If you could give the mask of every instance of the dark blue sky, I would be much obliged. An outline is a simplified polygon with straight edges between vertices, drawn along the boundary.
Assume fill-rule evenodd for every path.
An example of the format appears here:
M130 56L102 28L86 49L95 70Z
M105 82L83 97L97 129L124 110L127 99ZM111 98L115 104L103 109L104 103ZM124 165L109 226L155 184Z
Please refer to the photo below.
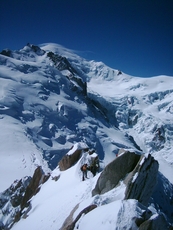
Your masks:
M135 76L152 76L164 74L173 76L173 0L78 0L0 0L0 50L7 48L14 50L22 48L25 44L29 42L36 45L47 42L57 43L71 49L77 50L79 55L89 59L93 59L97 61L102 61L109 66Z

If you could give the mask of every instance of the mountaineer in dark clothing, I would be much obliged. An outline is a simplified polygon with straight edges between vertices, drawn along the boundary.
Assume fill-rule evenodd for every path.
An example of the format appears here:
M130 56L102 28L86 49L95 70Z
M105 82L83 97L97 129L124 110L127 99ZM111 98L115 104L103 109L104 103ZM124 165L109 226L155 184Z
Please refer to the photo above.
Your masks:
M88 166L89 165L85 164L81 166L81 170L83 173L82 177L82 181L86 180L84 179L87 178L88 180L87 175L87 170L89 170Z

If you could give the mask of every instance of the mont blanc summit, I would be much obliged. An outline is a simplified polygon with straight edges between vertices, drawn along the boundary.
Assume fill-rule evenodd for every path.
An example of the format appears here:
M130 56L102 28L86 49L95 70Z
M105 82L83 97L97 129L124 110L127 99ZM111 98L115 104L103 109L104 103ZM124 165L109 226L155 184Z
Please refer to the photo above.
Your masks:
M131 76L120 70L113 69L100 62L90 61L78 56L75 52L57 44L46 43L38 46L28 43L23 49L13 51L9 49L2 50L0 54L0 154L0 229L46 229L137 229L170 229L173 224L173 181L172 177L173 169L173 154L172 150L173 138L173 77L164 75L145 78ZM87 177L83 181L81 167L87 163Z

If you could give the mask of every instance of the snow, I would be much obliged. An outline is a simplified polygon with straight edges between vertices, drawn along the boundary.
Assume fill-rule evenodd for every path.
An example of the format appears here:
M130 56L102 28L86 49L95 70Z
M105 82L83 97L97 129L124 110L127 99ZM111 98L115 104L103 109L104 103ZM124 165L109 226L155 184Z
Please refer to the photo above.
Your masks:
M83 216L77 223L78 229L122 229L129 224L132 216L138 215L143 210L136 210L136 200L123 201L125 189L124 183L105 194L92 197L91 193L100 174L94 177L88 172L89 179L82 182L82 175L80 171L81 164L91 159L84 154L77 164L62 173L57 166L58 161L66 154L71 155L78 149L91 148L95 151L92 157L99 156L101 168L103 168L114 159L119 150L123 148L147 155L151 153L159 163L159 171L173 184L173 154L172 150L173 136L173 125L172 121L173 107L173 77L163 75L150 78L144 78L134 77L110 68L101 62L87 61L75 54L75 52L57 44L48 43L39 45L43 50L56 52L60 55L67 57L73 67L77 69L78 76L87 81L87 91L88 99L72 91L70 87L73 82L68 82L67 77L69 70L60 71L54 68L53 64L46 55L38 56L27 46L17 52L13 52L13 57L0 56L0 125L1 129L0 136L0 192L6 189L17 179L27 176L32 176L36 167L40 164L45 172L51 172L51 177L41 188L40 192L31 199L31 208L26 219L22 219L13 226L13 230L28 229L53 229L60 229L68 215L76 207L73 217L73 221L83 209L92 204L99 206L91 212ZM104 108L105 114L96 106L90 107L91 100L97 101ZM122 215L124 225L118 221ZM57 176L61 176L58 181L53 180ZM142 151L136 148L135 141ZM165 139L160 143L163 134ZM132 136L134 141L129 140ZM137 177L136 173L133 180Z
M135 173L134 177L133 175L132 183L134 183L134 182L138 176L138 173L139 172Z
M71 155L77 150L79 150L84 149L89 147L84 143L80 142L82 143L78 143L74 144L74 145L71 150L67 153L67 155Z
M22 126L17 120L12 118L8 116L1 116L0 123L1 130L0 135L1 144L0 145L0 156L1 162L0 173L0 177L1 191L3 191L9 187L11 183L17 179L19 179L27 175L32 176L35 169L38 165L42 165L45 171L49 171L46 163L43 159L39 151L38 151L33 143L29 141L27 136Z

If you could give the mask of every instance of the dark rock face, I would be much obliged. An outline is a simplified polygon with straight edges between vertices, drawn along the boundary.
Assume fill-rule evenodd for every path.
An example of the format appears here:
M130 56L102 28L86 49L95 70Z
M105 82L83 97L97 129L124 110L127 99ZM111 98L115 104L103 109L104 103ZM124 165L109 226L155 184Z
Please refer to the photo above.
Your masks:
M12 185L11 185L9 189L5 190L1 195L0 202L0 207L1 209L6 202L4 201L8 201L9 197L10 199L10 201L13 207L17 207L20 203L23 197L23 193L25 192L26 188L28 185L31 179L31 177L25 177L22 181L22 179L18 181L17 179Z
M52 53L54 52L49 52L47 55L53 62L56 68L60 71L64 70L68 70L70 73L67 77L71 83L71 89L74 91L82 92L82 94L86 96L87 94L87 83L82 80L78 75L79 75L76 70L70 63L67 59L67 58L57 54ZM75 85L74 83L75 81Z
M38 46L28 43L27 46L31 48L32 51L36 53L36 54L40 56L45 54L45 51L43 50Z
M139 227L139 230L157 230L155 229L160 230L164 230L162 229L167 230L165 229L169 230L173 229L173 227L170 227L172 226L168 223L163 214L160 214L158 215L154 218L149 219L141 224Z
M99 163L99 159L97 154L93 154L92 152L89 152L90 157L91 156L90 160L89 164L90 162L89 167L89 169L93 175L94 177L99 170L99 166L100 168Z
M69 70L72 75L73 75L77 72L76 71L71 65L67 59L66 57L62 57L61 55L55 54L53 52L49 52L47 55L53 62L56 67L59 71L65 70L65 69Z
M40 187L40 184L44 183L49 177L49 175L46 176L43 171L40 165L35 171L32 179L29 184L27 188L24 196L21 203L21 210L22 210L29 205L28 202L31 197L36 194L40 190L39 185Z
M120 209L117 216L116 228L114 229L119 230L123 229L132 230L170 230L172 229L171 225L167 220L164 214L159 212L160 213L157 213L151 209L143 205L136 200L124 200Z
M20 220L21 215L23 215L22 210L26 207L28 207L29 203L29 199L38 192L40 188L39 186L45 182L49 177L49 175L45 175L41 167L38 167L35 171L33 177L34 178L29 177L25 177L20 180L16 180L9 188L2 193L0 193L0 213L2 212L3 214L2 216L0 215L0 229L11 229L14 223ZM1 228L2 224L3 228Z
M5 228L4 224L0 221L0 230L6 229Z
M158 175L157 180L157 184L152 195L152 200L157 210L158 208L159 212L163 212L167 217L169 221L169 222L173 224L173 186L169 181L168 179L164 177L164 175L159 172Z
M125 195L125 199L135 199L139 201L142 204L147 206L150 198L157 183L158 167L159 166L157 161L149 154L147 158L144 158L144 162L143 163L139 163L136 167L128 181L126 190ZM136 179L134 179L135 173L136 175Z
M159 151L160 150L164 147L164 143L166 142L165 131L164 127L162 126L160 127L155 127L157 128L153 130L154 135L153 140L153 147L157 150Z
M12 222L15 221L15 216L18 215L20 207L20 203L21 203L25 192L27 187L29 184L31 180L31 177L25 177L20 180L16 180L10 187L0 194L0 213L4 214L2 215L0 215L0 229L9 229L11 225ZM4 221L5 219L5 223Z
M126 152L118 157L108 165L105 168L103 172L102 172L92 193L93 196L97 194L102 194L112 189L118 184L120 180L124 179L126 175L134 169L138 162L140 158L140 155L134 154L136 153L126 151Z
M93 204L87 207L81 211L73 222L66 227L61 228L61 230L73 230L75 226L75 225L79 219L80 219L83 214L87 214L88 213L94 209L97 208L97 205Z
M6 49L4 51L3 49L0 53L1 54L8 57L11 57L12 52L10 51L12 50Z
M75 164L79 159L83 151L88 151L87 147L86 149L77 149L74 153L70 155L66 155L60 160L58 164L60 168L61 172L62 171L66 170Z

